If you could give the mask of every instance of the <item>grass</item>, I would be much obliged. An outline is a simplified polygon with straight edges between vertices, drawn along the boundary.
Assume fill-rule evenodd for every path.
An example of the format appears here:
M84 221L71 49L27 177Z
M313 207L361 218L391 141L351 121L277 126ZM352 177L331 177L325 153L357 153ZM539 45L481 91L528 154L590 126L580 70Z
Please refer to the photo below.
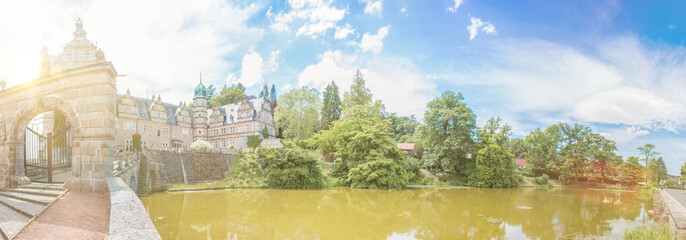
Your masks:
M668 240L675 239L674 232L673 234L672 230L669 225L665 224L653 224L646 227L641 227L625 232L624 237L625 240Z
M194 184L188 184L180 183L174 184L167 189L167 191L188 191L211 190L225 189L244 188L260 188L264 186L256 181L242 181L222 180L217 181L201 182Z

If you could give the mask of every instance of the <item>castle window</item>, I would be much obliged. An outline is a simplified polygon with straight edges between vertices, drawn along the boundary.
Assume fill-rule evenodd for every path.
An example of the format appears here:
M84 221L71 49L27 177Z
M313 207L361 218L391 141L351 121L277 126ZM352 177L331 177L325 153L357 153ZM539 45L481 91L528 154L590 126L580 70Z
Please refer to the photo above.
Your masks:
M234 133L235 132L235 128L233 127L230 128L230 133Z
M146 125L141 125L140 130L142 131L146 131Z
M199 129L198 134L202 134L202 131L200 130Z
M157 113L157 118L161 118L161 114L159 113Z
M247 138L243 139L243 145L246 146L247 146Z
M221 134L223 135L226 134L226 128L222 128L221 130Z
M183 129L182 132L183 137L184 136L188 136L189 134L189 130L187 129Z
M157 136L160 136L160 130L157 131Z

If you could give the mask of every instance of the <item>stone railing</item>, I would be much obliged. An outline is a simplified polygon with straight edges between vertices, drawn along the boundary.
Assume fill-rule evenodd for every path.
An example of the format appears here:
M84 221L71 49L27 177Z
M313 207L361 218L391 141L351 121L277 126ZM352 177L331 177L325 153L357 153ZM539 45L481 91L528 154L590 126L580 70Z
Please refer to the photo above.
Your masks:
M120 152L115 155L113 163L113 176L117 177L117 176L121 175L122 172L126 171L140 161L140 158L139 153L133 152Z
M686 239L686 208L683 206L668 193L665 191L659 191L656 197L656 202L661 202L664 207L664 212L667 216L666 217L669 224L672 228L676 239Z
M109 191L110 216L108 240L131 239L162 239L157 231L141 201L137 196L127 185L122 179L115 177L107 178L108 193Z

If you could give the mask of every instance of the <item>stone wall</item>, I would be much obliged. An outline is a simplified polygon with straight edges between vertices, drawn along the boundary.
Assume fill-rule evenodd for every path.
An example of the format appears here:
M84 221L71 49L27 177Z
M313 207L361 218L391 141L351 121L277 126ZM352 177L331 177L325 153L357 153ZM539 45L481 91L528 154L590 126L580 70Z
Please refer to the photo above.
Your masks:
M686 209L678 202L671 196L665 191L658 191L657 195L655 199L656 209L656 221L660 221L661 218L667 220L672 229L676 239L686 239Z
M230 162L234 155L219 152L207 153L201 153L192 151L180 150L152 150L148 149L144 151L150 162L150 173L152 188L152 192L162 191L172 184L181 183L192 184L196 181L206 181L223 180L229 176Z
M138 185L139 171L140 161L140 157L139 153L129 152L120 152L115 155L114 158L113 168L114 170L113 176L121 178L133 191L137 191Z
M229 176L230 163L232 158L232 155L223 154L219 153L202 153L190 152L191 162L196 182L197 181L202 181L219 180L228 178Z

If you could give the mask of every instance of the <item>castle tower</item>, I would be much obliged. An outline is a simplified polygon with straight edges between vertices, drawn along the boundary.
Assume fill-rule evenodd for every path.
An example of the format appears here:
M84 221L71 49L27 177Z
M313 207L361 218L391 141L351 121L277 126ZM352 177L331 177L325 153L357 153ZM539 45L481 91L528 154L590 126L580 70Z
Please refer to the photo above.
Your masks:
M194 141L201 140L207 140L207 133L208 129L207 118L207 106L209 99L206 87L202 83L202 74L200 74L200 83L196 87L194 91L193 106L193 131Z

